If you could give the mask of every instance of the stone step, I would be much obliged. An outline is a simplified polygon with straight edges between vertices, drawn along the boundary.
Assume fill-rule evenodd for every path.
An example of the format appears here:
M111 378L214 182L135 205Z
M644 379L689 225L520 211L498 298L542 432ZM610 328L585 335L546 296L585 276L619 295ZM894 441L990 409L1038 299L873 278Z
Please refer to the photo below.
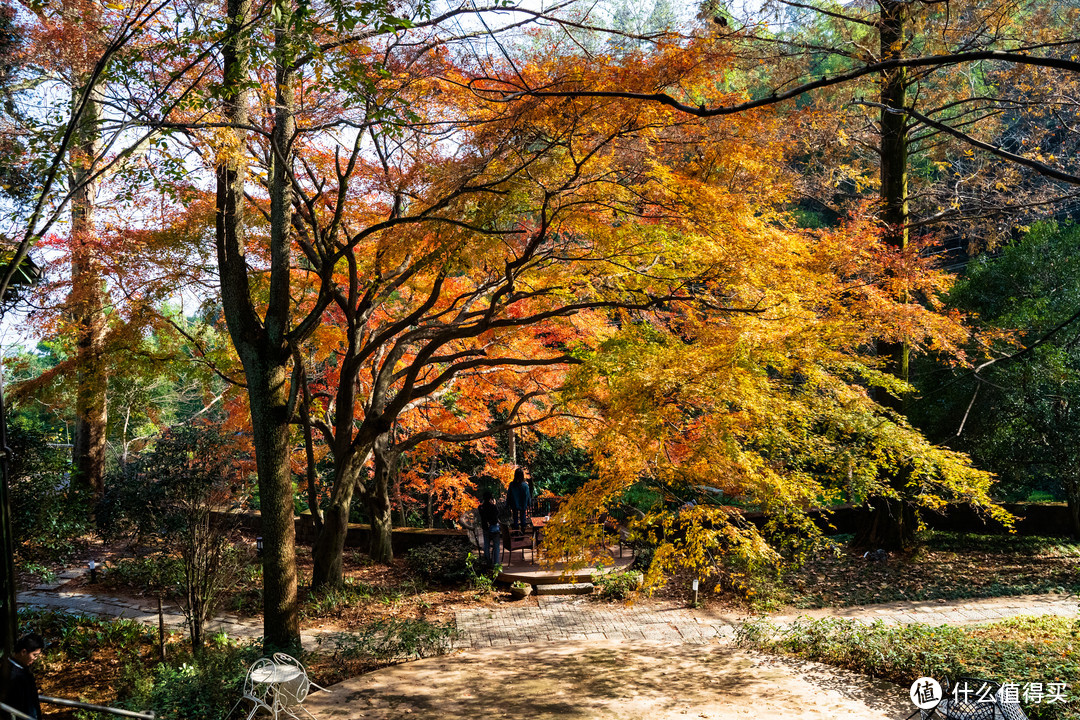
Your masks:
M554 584L541 584L536 586L536 595L581 595L593 593L594 585L591 583L556 583Z

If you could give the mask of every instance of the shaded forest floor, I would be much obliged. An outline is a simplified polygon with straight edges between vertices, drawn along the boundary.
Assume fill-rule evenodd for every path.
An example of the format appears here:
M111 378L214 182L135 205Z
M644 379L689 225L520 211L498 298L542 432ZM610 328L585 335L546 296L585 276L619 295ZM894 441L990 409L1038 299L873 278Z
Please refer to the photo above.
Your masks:
M874 560L845 548L849 537L837 536L835 552L821 554L799 569L787 574L776 588L776 602L800 609L872 604L908 600L949 600L1047 593L1075 593L1080 591L1080 542L1058 537L986 535L936 532L927 536L923 546L911 553L893 554L882 560Z

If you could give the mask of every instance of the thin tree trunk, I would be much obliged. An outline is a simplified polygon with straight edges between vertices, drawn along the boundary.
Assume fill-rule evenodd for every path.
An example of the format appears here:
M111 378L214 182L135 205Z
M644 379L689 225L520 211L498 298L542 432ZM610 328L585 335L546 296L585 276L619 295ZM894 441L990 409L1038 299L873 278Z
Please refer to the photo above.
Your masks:
M369 454L354 453L337 465L335 479L327 505L324 509L322 529L317 535L312 549L313 559L313 588L338 587L343 584L343 556L348 527L349 514L354 492L357 486L361 470Z
M365 495L370 521L370 545L369 554L372 560L382 563L389 563L393 560L392 539L392 524L390 515L389 488L389 480L395 453L386 434L381 434L376 439L373 447L374 473Z
M434 488L437 466L434 456L429 462L427 482L426 524L428 529L434 528Z

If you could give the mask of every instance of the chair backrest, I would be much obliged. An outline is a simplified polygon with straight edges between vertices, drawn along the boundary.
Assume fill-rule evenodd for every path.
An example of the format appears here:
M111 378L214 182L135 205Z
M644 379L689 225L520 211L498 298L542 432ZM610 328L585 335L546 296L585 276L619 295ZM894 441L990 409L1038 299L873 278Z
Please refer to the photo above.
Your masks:
M532 547L532 535L513 530L505 523L500 523L500 531L503 545L508 549L516 549L524 547Z
M947 678L943 686L944 698L938 711L945 710L949 717L962 717L966 720L995 720L1000 717L1001 704L999 698L1000 684L994 681L972 677L960 676L950 683Z

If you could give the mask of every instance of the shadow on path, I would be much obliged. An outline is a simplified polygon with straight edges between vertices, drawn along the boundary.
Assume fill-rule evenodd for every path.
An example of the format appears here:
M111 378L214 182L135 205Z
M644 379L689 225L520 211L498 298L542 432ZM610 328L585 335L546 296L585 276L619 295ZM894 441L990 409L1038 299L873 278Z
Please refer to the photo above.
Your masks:
M724 720L742 718L820 720L840 717L858 720L891 720L905 717L910 708L906 689L807 663L796 666L721 645L701 646L639 644L596 641L476 650L404 664L345 681L310 697L306 705L319 720L430 718L450 720L488 718L660 720L685 717Z

